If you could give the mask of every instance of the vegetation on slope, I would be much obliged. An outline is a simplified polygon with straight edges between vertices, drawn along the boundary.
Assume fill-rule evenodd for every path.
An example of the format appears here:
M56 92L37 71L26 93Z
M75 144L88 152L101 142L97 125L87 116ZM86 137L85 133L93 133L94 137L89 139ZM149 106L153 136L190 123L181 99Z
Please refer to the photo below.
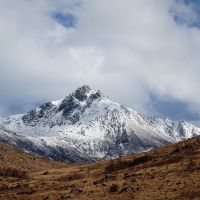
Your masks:
M125 199L147 200L157 199L161 200L182 199L200 199L200 136L186 141L160 148L130 156L124 157L111 161L101 161L97 163L80 165L63 163L42 159L17 150L5 144L0 144L0 156L1 170L7 171L4 168L15 169L21 171L26 171L26 176L23 177L12 175L7 176L6 174L0 173L0 199L14 199L27 200L32 199L36 200L59 199L78 199L83 200L112 199ZM23 158L23 162L19 161Z

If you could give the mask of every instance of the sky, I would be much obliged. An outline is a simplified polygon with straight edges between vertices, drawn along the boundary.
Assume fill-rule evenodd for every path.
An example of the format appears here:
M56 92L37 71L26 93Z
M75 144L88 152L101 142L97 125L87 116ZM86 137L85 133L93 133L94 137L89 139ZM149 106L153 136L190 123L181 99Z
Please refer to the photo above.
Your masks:
M185 119L189 121L200 121L200 55L200 2L196 0L147 0L125 0L121 1L117 0L42 0L0 0L0 105L0 116L5 117L13 114L26 112L35 106L47 101L63 98L82 85L88 85L94 89L99 89L106 95L116 101L139 111L144 114L170 118L174 120Z

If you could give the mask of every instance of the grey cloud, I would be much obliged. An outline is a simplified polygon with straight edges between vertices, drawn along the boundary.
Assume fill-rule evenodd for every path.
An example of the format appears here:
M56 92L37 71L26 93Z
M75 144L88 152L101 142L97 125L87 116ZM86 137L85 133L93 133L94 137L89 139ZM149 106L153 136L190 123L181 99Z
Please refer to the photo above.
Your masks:
M199 65L200 61L200 30L195 27L182 26L176 23L171 12L175 13L188 20L188 16L196 14L186 5L181 6L176 0L150 0L148 4L145 0L126 0L122 1L110 0L95 1L91 0L79 1L66 1L62 0L56 1L27 1L23 0L15 1L0 1L0 74L0 87L1 97L0 102L1 106L15 102L25 102L29 105L34 103L63 97L82 84L87 84L96 89L100 89L106 94L121 103L145 112L149 112L149 103L151 103L150 93L162 97L168 97L183 102L194 111L200 111L200 97L199 92L200 80L198 76L200 69ZM77 23L75 28L67 29L52 18L52 12L68 12L77 17Z

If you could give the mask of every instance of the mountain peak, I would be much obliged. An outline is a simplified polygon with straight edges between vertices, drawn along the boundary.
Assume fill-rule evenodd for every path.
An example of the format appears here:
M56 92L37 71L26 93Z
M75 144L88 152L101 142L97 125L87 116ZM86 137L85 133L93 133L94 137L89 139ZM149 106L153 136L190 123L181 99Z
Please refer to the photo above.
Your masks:
M76 162L83 162L86 160L95 160L101 158L112 158L140 151L145 151L151 148L186 139L200 134L200 129L189 124L182 123L179 124L168 119L150 118L145 118L133 110L119 104L111 100L98 90L92 90L88 85L83 85L70 94L65 98L58 101L48 102L38 107L23 115L13 116L0 122L4 130L8 130L17 133L16 138L7 136L2 136L7 142L14 144L18 147L42 155L47 155L48 157Z
M88 94L92 91L90 87L88 85L84 85L80 87L75 91L75 98L81 101L85 100L88 96Z
M87 92L91 91L91 90L90 86L86 85L82 85L81 87L77 88L76 92L77 90L81 90Z

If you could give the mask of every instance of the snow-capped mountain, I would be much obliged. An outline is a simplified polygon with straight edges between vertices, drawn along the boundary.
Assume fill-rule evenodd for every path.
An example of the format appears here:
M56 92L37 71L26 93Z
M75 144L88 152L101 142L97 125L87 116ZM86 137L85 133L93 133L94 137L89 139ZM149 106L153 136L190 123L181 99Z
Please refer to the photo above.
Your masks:
M147 117L147 122L152 126L165 135L169 136L177 141L179 141L187 139L200 135L200 128L193 125L183 120L178 122L175 122L168 119L167 118L163 119L158 118L154 117L149 117L148 119Z
M200 135L200 129L186 122L181 122L177 124L169 120L165 120L154 118L145 118L135 111L113 101L98 91L91 90L88 86L82 86L73 93L61 100L48 102L36 108L25 114L16 115L0 121L0 126L4 130L0 134L0 138L5 142L10 143L24 150L53 158L74 162L86 162L98 159L106 159L141 151L145 151L151 148L156 147L198 135Z

